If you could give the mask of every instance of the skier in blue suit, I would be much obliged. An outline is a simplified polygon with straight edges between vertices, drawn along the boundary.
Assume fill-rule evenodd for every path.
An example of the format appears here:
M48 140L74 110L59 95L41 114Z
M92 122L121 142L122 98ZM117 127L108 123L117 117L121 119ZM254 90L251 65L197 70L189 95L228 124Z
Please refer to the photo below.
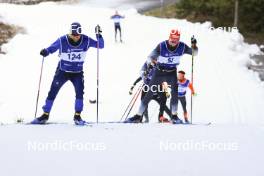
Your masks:
M60 37L52 44L47 48L42 49L40 53L43 57L45 57L59 50L59 62L52 82L50 90L46 99L45 105L42 108L44 112L41 116L35 119L30 123L35 124L45 124L49 118L50 112L52 108L55 99L60 89L67 81L71 81L74 87L76 96L75 103L75 108L74 121L76 125L83 125L87 123L81 118L81 113L83 109L84 80L83 71L83 66L87 52L90 47L96 48L99 47L100 49L104 48L104 40L101 34L103 32L98 24L95 29L97 41L91 38L86 35L82 34L82 28L79 22L75 22L71 24L70 33Z
M117 12L119 11L116 11L114 15L111 16L111 18L114 22L115 34L115 40L117 43L117 31L119 31L120 38L120 42L122 42L122 35L120 22L122 18L123 19L126 17L121 15Z
M158 85L162 83L162 82L166 82L170 85L171 89L171 99L170 103L171 117L171 122L177 124L182 123L182 120L178 118L177 114L178 106L178 96L177 71L177 67L180 63L180 58L181 60L182 55L187 54L192 55L192 52L195 56L198 51L196 44L197 42L194 36L191 40L192 47L187 46L186 44L180 41L180 32L174 29L170 31L169 39L159 43L157 47L150 54L148 62L152 65L156 65L151 81L150 80L149 86ZM138 123L142 121L142 117L148 104L154 95L154 91L149 91L144 97L141 103L137 114L130 118L125 121L127 123Z

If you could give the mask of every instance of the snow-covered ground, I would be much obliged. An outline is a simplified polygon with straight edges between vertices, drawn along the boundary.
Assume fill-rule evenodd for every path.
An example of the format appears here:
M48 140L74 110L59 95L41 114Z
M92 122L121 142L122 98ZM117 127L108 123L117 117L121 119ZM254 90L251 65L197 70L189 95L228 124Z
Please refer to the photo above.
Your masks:
M71 125L23 126L15 125L0 127L1 141L1 156L0 160L1 168L1 175L17 176L22 175L26 175L30 176L37 175L41 176L50 175L65 175L69 176L82 175L105 176L119 176L126 175L131 176L138 175L142 176L146 175L155 176L165 175L172 176L178 175L185 176L192 176L201 175L210 176L237 175L246 176L251 175L258 176L262 176L264 172L262 166L263 160L263 149L264 145L263 138L264 127L258 128L254 126L234 126L226 125L198 126L175 126L163 124L122 125L114 124L101 124L90 127L75 127Z
M194 100L194 122L213 122L211 126L177 126L157 124L157 104L151 102L151 123L139 125L101 124L91 127L77 128L71 125L28 126L18 125L12 125L0 126L1 150L1 175L100 175L193 175L263 175L264 169L260 166L263 162L264 132L263 106L264 94L263 88L256 74L247 70L245 66L249 60L249 54L259 53L257 46L245 44L241 35L237 32L229 33L219 30L209 31L210 23L194 24L184 20L168 19L161 19L140 15L133 9L124 10L120 12L126 16L122 24L125 44L114 43L113 24L109 18L113 14L115 9L102 8L92 8L88 5L58 5L54 3L44 3L34 6L21 6L6 4L0 4L0 16L3 21L24 27L27 33L17 35L7 44L2 47L8 55L0 55L0 75L1 80L0 95L0 121L4 123L12 123L18 118L24 118L26 122L33 119L41 62L40 49L48 46L61 35L67 33L71 22L78 21L82 24L84 33L94 38L94 26L98 24L102 25L106 48L100 51L100 121L116 121L120 119L123 112L131 97L127 93L134 80L139 76L139 69L152 49L161 41L167 38L171 28L180 28L182 32L181 40L189 44L192 34L198 38L199 54L195 59L194 85L198 95ZM83 119L95 122L96 106L89 104L89 99L94 99L96 94L96 49L91 48L87 55L85 67L85 106L83 114ZM55 102L50 119L51 122L71 122L74 111L74 91L71 84L67 83L61 90ZM39 114L48 92L58 61L57 53L45 58L43 78L40 97ZM191 56L185 55L179 68L185 70L190 78ZM35 143L40 151L35 151L31 148ZM137 108L131 113L134 114Z

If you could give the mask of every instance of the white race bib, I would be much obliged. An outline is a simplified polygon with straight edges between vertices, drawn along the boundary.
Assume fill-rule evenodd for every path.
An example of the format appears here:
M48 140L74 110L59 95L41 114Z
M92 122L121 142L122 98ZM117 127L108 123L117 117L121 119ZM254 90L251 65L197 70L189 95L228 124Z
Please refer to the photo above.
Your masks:
M175 56L167 57L159 56L157 60L158 63L167 64L175 64L173 65L177 64L177 66L180 62L180 56Z
M86 52L71 52L69 53L61 53L60 58L62 60L70 62L84 62L85 56L86 56Z

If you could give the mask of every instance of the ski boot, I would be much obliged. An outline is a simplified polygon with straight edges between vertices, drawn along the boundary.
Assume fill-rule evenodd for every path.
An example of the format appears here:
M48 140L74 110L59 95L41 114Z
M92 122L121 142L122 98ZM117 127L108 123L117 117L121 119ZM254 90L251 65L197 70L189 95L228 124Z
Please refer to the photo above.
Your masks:
M190 123L188 119L187 112L184 112L184 118L185 124L190 124Z
M190 121L188 119L184 119L185 123L186 124L190 124Z
M124 123L141 123L142 121L142 116L135 114L137 115L135 115L132 117L125 120Z
M83 120L82 119L80 113L76 112L74 115L74 121L75 125L79 125L82 126L87 124L87 122Z
M30 124L41 124L39 125L44 124L48 121L49 117L49 113L44 112L40 117L36 118L32 121L31 120Z
M173 124L181 124L184 122L180 119L179 118L177 115L172 115L172 116L171 120Z
M169 123L170 121L166 118L163 116L159 116L159 120L158 118L159 123Z

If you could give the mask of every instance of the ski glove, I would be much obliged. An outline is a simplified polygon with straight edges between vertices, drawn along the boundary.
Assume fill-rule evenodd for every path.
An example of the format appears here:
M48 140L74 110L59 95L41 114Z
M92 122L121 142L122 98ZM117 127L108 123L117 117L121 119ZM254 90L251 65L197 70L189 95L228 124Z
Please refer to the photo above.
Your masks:
M45 57L49 55L49 53L47 49L42 49L40 52L40 56L41 54L44 58Z
M194 36L192 36L191 41L191 45L193 49L197 49L197 45L196 47L197 41Z
M155 64L153 63L151 64L149 64L147 70L150 70L154 68Z
M129 93L129 95L132 95L134 87L134 86L135 85L131 86Z
M196 45L197 43L197 41L193 35L191 39L191 44L192 44Z
M100 26L98 24L95 28L95 33L97 34L101 34L102 32L102 30Z

